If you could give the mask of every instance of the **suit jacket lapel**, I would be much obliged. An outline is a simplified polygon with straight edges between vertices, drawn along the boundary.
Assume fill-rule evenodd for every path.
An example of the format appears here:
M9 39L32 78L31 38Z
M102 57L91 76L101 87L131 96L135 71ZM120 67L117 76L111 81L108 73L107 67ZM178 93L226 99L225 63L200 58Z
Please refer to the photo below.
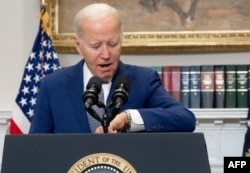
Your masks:
M84 131L89 131L90 133L90 128L88 122L87 115L85 110L83 101L82 100L82 96L84 91L83 86L84 86L83 79L83 65L84 61L81 61L73 67L71 71L68 75L69 79L68 86L68 90L70 97L70 103L71 103L76 115L77 116L80 127L84 129Z
M107 101L107 103L111 103L113 93L114 93L115 88L115 84L117 80L120 76L125 76L129 77L127 71L126 72L126 67L120 60L117 71L112 80L112 84L110 90Z

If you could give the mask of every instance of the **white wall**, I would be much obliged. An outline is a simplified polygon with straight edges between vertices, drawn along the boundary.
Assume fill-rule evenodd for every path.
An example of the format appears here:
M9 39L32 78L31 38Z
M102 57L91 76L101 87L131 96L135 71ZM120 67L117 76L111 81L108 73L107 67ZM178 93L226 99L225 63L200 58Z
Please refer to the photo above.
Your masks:
M22 76L25 65L30 52L32 47L35 36L38 29L38 23L37 14L39 11L39 0L0 0L0 19L1 23L0 36L0 51L1 55L0 62L0 77L1 81L0 88L0 111L5 110L11 110L13 104L18 91Z
M0 51L1 55L0 60L0 115L3 119L0 124L5 124L6 114L10 115L19 87L23 73L24 68L35 39L38 29L39 22L37 18L37 15L40 9L40 0L0 0L0 19L1 23L0 36ZM250 49L248 52L222 53L215 53L203 54L199 53L187 54L177 54L155 55L122 55L121 59L125 62L144 66L157 65L174 65L181 64L179 65L220 64L244 64L242 63L250 64ZM75 54L59 54L60 62L62 66L66 66L71 65L77 62L82 58ZM3 142L3 134L0 138L0 148L2 148ZM0 158L2 153L0 149Z

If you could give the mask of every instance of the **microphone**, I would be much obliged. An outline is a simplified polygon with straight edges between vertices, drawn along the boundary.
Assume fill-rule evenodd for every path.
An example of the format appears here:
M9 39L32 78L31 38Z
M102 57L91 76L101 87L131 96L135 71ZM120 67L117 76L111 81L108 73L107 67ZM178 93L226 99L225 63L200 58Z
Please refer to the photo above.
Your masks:
M130 81L128 77L126 76L120 76L117 80L117 81L115 85L115 89L114 93L112 97L112 101L113 103L111 104L115 106L115 109L120 109L121 106L127 102L128 98L128 93L130 89Z
M102 83L101 79L95 76L93 76L89 81L87 85L86 91L85 92L83 96L82 97L83 102L84 100L85 106L88 109L94 105L98 104L98 94L100 93L101 89Z

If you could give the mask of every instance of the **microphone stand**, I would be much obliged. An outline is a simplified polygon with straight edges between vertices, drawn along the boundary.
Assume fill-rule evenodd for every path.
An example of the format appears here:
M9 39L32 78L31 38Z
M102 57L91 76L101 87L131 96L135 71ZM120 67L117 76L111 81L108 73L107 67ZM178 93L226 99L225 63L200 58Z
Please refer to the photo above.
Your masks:
M90 115L98 121L102 123L102 120L95 110L91 107L85 107L85 108Z
M101 124L102 124L104 133L108 133L108 127L110 122L109 119L107 108L105 104L99 101L97 105L99 107L103 108L104 109L104 113L102 117Z
M108 133L108 127L110 122L109 119L108 113L106 108L105 107L105 112L103 116L102 124L104 132L104 133Z
M108 107L109 108L113 107L114 106L114 107L111 114L110 121L114 119L116 115L120 112L120 106L122 105L119 104L115 105L113 104L115 103L111 103Z
M107 108L104 103L103 103L99 101L97 105L99 108L103 108L104 109L104 113L102 117L102 119L95 110L90 106L85 106L85 108L90 115L102 124L104 133L108 133L108 128L110 121L109 116L109 112L108 114Z
M112 103L107 106L102 102L99 101L96 105L100 108L102 108L104 109L104 113L102 117L102 119L95 110L89 105L86 105L85 103L85 108L90 115L98 121L100 122L103 127L103 129L104 133L108 133L108 128L110 121L114 119L116 115L120 112L120 108L121 106L120 104L116 104ZM110 113L109 115L108 108L112 108L110 107L114 107L110 116Z

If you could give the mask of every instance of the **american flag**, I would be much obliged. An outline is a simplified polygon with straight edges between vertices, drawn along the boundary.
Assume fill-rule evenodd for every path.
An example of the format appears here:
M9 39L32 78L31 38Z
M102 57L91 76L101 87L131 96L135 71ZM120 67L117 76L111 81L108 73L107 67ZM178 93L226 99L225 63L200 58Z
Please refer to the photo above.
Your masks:
M24 71L23 75L18 94L15 101L15 105L13 110L13 114L11 118L10 125L10 134L24 134L28 133L31 121L34 115L34 108L36 104L36 97L39 91L40 80L47 75L52 73L60 69L60 65L57 54L54 47L51 39L49 35L43 27L44 23L42 16L41 20L38 33L31 52L28 58ZM41 10L41 15L45 14L45 9L45 5Z

